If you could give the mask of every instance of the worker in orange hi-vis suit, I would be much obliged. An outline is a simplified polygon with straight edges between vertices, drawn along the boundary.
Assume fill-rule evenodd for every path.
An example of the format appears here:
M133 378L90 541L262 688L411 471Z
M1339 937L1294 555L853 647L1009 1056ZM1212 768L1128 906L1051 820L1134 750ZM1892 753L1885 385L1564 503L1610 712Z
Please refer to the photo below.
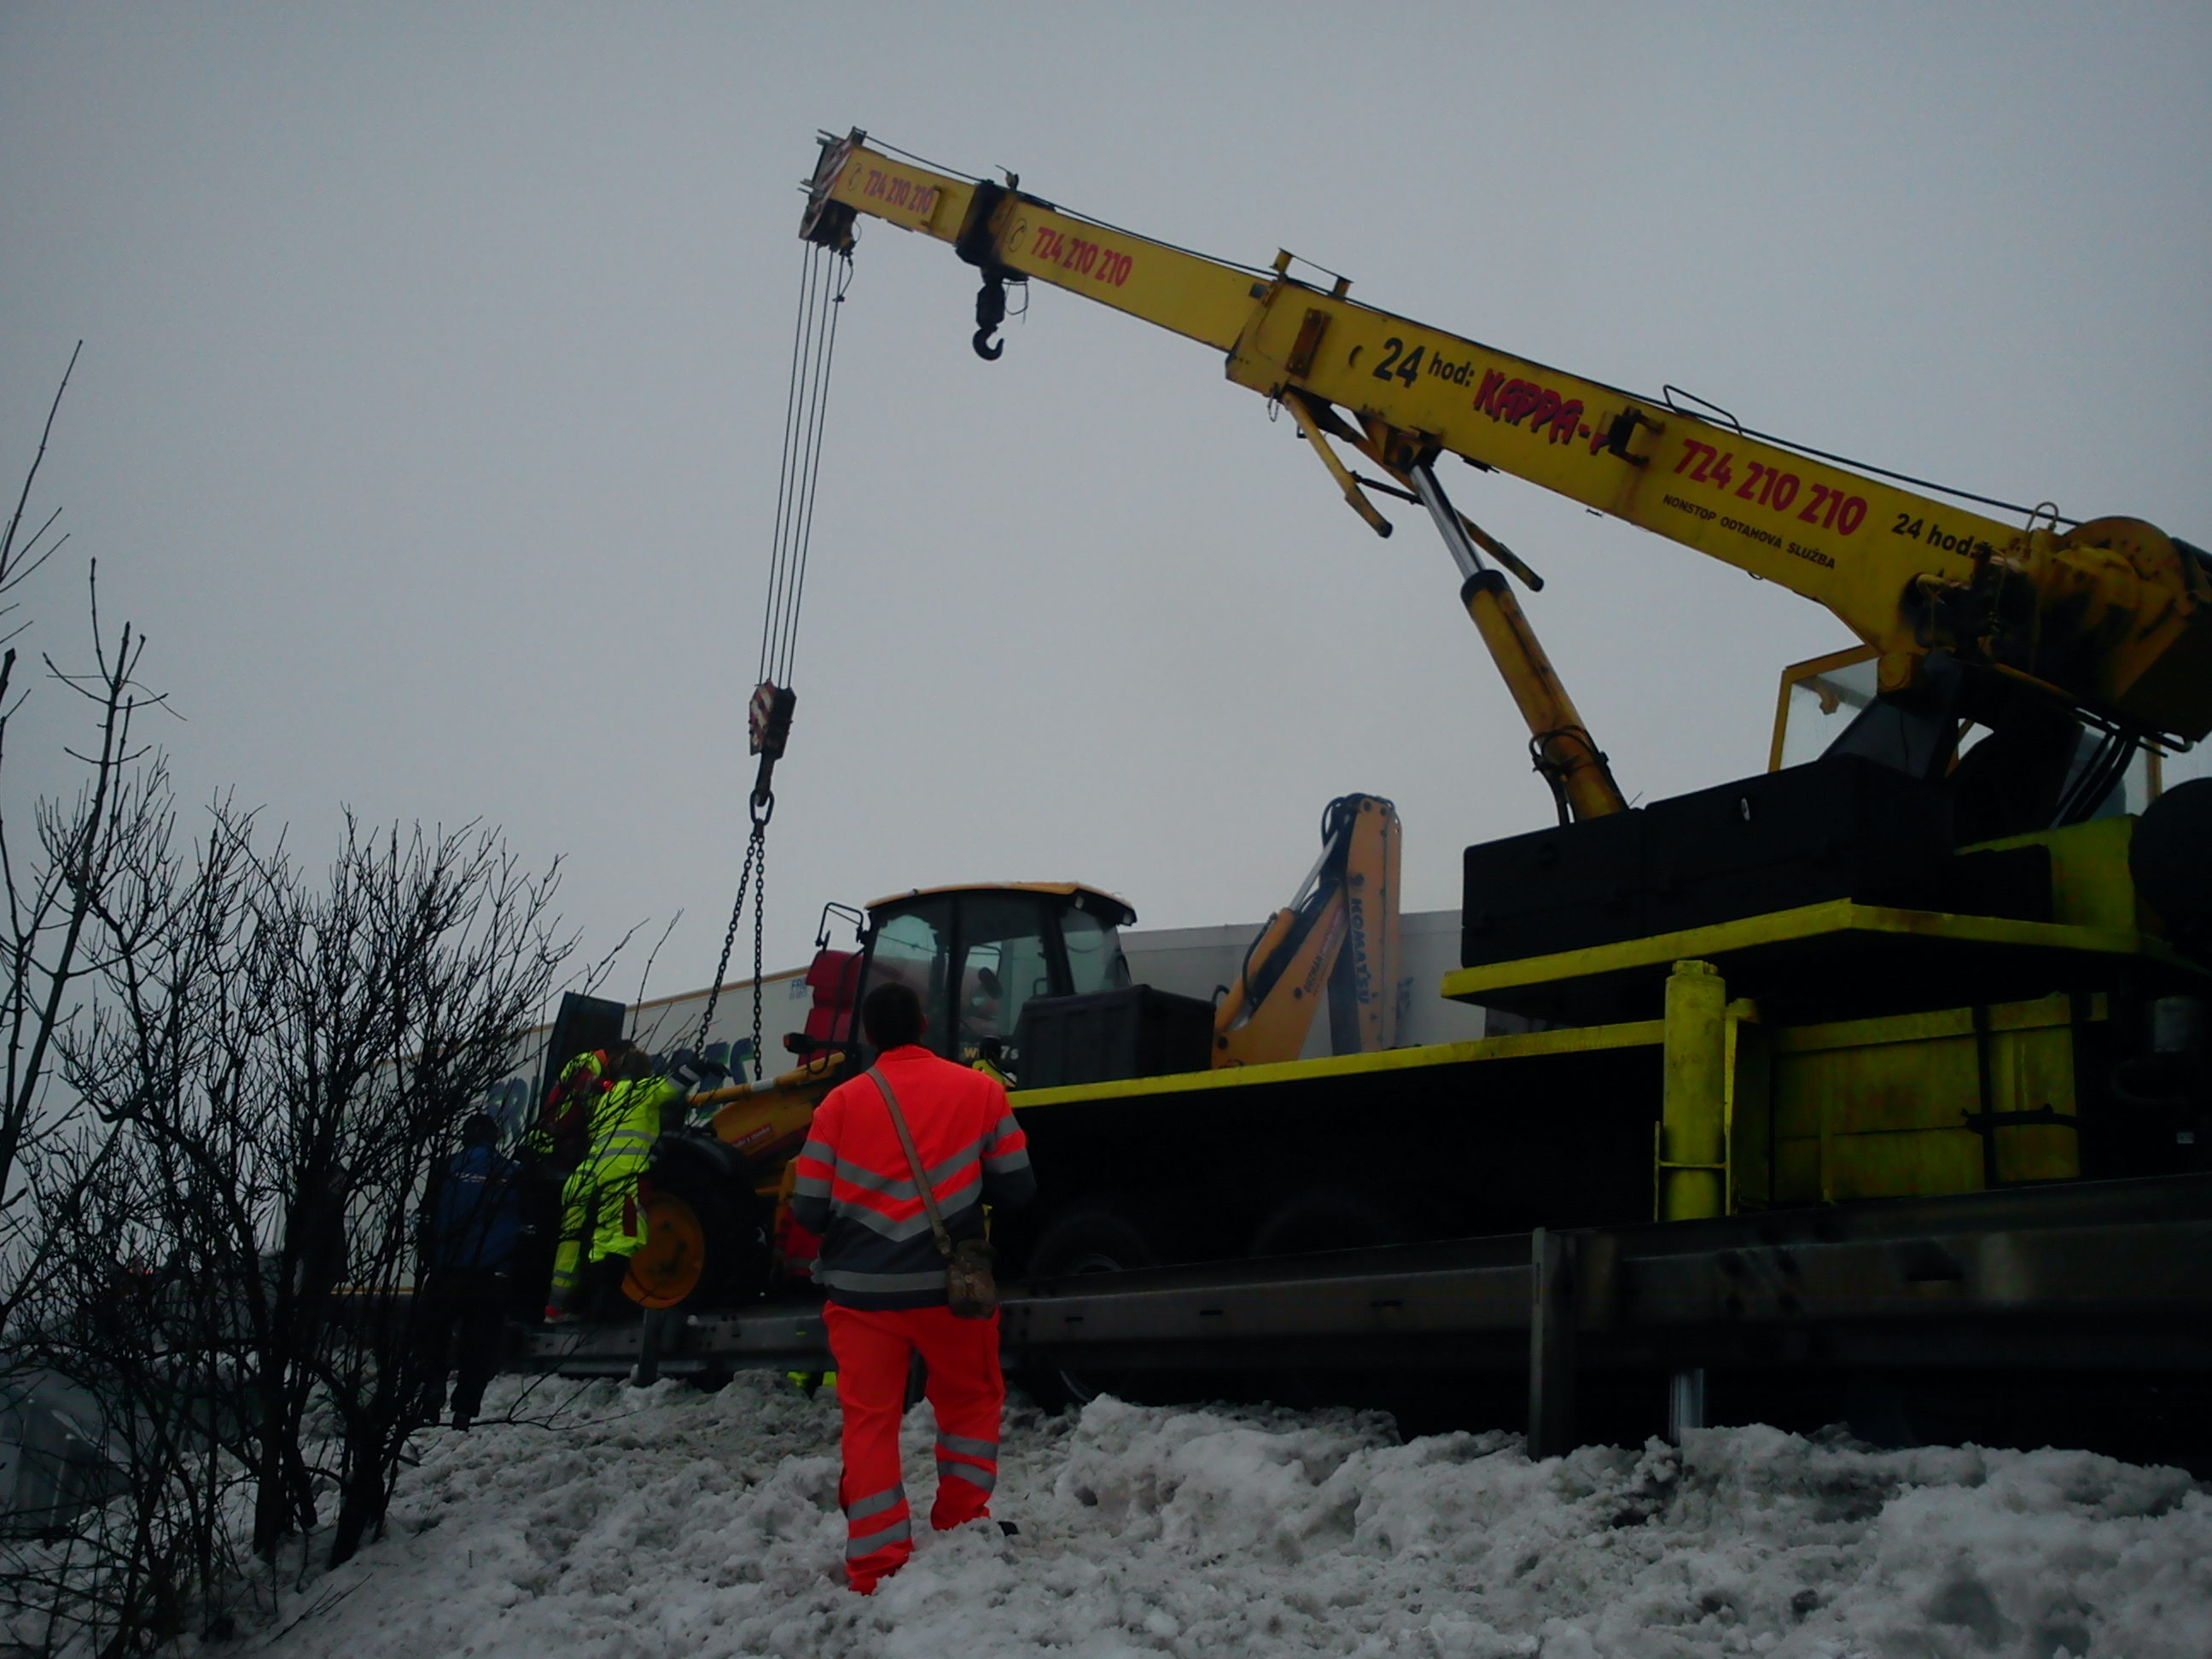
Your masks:
M823 1237L813 1277L826 1292L824 1318L837 1373L844 1460L839 1498L848 1522L847 1574L852 1589L866 1595L911 1555L911 1516L901 1476L899 1432L912 1354L920 1353L927 1367L926 1395L936 1413L938 1486L930 1522L940 1531L988 1516L995 1478L1005 1388L999 1364L999 1317L957 1318L948 1305L947 1270L885 1099L872 1077L860 1076L833 1089L817 1110L798 1164L792 1208L799 1224ZM927 1022L912 988L891 981L870 991L861 1008L862 1026L906 1120L951 1240L982 1237L984 1202L1019 1206L1036 1192L1024 1133L1013 1122L1003 1086L992 1077L938 1058L919 1045Z

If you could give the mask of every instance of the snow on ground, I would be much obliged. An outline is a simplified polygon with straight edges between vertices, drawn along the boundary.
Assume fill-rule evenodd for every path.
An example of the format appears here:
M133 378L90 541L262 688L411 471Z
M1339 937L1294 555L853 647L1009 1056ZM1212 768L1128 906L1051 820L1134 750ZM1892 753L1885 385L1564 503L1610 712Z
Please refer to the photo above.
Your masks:
M1698 1431L1684 1448L1590 1449L1532 1464L1515 1436L1449 1434L1397 1444L1386 1419L1357 1413L1135 1407L1107 1398L1058 1419L1012 1404L995 1511L1022 1528L1011 1540L984 1523L921 1540L914 1562L870 1600L842 1588L835 1401L757 1375L706 1396L672 1382L642 1391L607 1384L497 1382L489 1407L522 1420L421 1436L386 1540L289 1600L271 1652L289 1659L630 1659L630 1656L847 1656L860 1659L999 1659L999 1656L1419 1656L1425 1659L1726 1655L2203 1659L2212 1653L2212 1497L2178 1470L2130 1466L2084 1452L1931 1449L1884 1453L1753 1427ZM907 1479L920 1520L931 1487L929 1410L917 1407L906 1425Z

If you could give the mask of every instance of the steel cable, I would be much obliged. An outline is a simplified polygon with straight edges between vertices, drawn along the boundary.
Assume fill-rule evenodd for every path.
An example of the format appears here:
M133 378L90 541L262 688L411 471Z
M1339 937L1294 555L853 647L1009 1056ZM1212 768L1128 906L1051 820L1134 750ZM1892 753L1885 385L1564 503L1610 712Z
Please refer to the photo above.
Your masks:
M763 685L788 691L793 665L821 463L837 318L851 277L849 256L810 245L803 260L787 390L783 438L758 659L758 680ZM756 1082L763 1077L765 854L766 830L775 805L772 790L757 786L749 802L751 830L725 935L693 1048L703 1055L746 904L750 901L754 923L751 1072ZM763 757L761 777L765 781L778 748Z

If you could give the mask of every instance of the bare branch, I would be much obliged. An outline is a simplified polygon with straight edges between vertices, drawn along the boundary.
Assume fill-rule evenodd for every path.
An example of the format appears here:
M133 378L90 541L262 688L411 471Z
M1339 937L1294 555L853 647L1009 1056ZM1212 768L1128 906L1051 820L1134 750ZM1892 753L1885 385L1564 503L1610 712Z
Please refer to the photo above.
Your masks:
M647 957L641 974L639 990L633 1006L645 1002L645 990L658 956L682 918L683 911L679 908L671 918ZM635 1036L635 1014L630 1035L634 1039Z
M17 534L37 475L43 462L56 416L84 343L81 339L76 345L51 405L34 458L26 473L17 504L3 532L0 532L0 585L4 585L10 572Z

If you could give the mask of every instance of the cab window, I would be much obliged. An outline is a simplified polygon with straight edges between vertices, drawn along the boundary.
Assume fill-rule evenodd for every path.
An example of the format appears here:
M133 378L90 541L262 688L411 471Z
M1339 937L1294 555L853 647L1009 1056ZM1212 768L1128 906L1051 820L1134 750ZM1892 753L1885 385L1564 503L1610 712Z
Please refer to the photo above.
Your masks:
M895 913L878 913L869 972L870 987L896 980L910 987L921 1000L930 1028L922 1039L925 1045L942 1051L942 1036L949 1026L945 1003L951 905L949 897L921 900Z
M963 958L957 984L957 1049L950 1057L968 1064L982 1055L985 1043L995 1042L1002 1056L1011 1064L1018 1060L1012 1047L1022 1009L1031 998L1052 994L1052 973L1046 933L1046 909L1038 896L1024 894L963 895L960 908L959 938Z
M1062 927L1073 992L1079 994L1123 988L1130 983L1129 971L1114 925L1082 909L1071 908L1062 913Z

